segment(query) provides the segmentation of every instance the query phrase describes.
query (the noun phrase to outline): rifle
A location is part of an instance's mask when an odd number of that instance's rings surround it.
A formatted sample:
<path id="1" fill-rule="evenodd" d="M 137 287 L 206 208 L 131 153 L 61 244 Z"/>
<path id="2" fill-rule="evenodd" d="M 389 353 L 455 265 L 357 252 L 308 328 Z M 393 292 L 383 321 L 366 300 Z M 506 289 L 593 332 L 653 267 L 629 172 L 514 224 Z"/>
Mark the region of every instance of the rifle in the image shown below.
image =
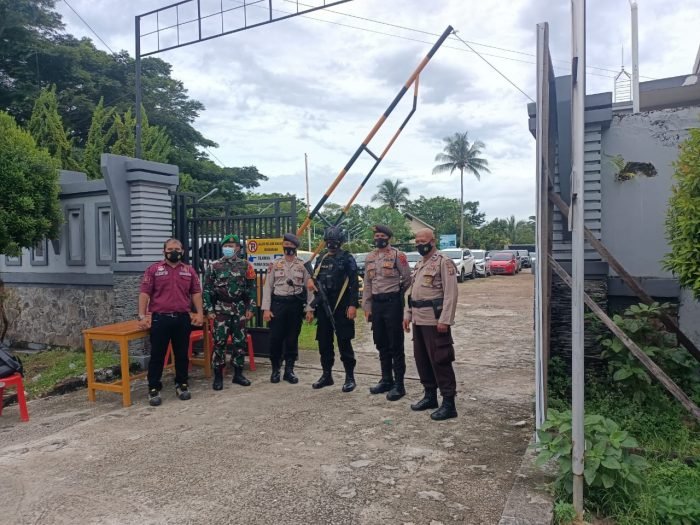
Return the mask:
<path id="1" fill-rule="evenodd" d="M 323 308 L 331 324 L 333 330 L 335 333 L 336 329 L 333 313 L 324 285 L 322 285 L 314 275 L 315 273 L 310 261 L 306 261 L 304 265 L 313 283 L 317 290 L 317 294 L 311 304 L 314 308 L 320 304 Z"/>

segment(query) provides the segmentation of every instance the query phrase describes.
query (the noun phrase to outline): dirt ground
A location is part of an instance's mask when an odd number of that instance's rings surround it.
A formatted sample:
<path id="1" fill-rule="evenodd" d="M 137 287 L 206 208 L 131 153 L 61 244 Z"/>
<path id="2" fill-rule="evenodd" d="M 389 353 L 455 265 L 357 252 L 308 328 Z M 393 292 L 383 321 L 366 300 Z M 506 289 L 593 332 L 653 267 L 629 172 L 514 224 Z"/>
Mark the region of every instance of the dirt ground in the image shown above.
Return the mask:
<path id="1" fill-rule="evenodd" d="M 88 403 L 86 391 L 30 402 L 30 423 L 19 424 L 16 406 L 7 407 L 0 421 L 0 524 L 228 524 L 497 524 L 533 428 L 533 275 L 525 273 L 515 276 L 495 276 L 461 284 L 455 331 L 459 418 L 439 423 L 431 421 L 428 413 L 413 413 L 408 406 L 423 393 L 412 360 L 411 342 L 407 337 L 408 395 L 396 403 L 368 393 L 368 387 L 377 381 L 379 364 L 369 331 L 362 328 L 356 340 L 359 389 L 346 395 L 340 391 L 342 376 L 337 362 L 336 386 L 315 391 L 310 386 L 320 373 L 316 352 L 301 352 L 299 385 L 269 383 L 269 363 L 260 361 L 250 389 L 230 384 L 228 376 L 223 392 L 214 392 L 197 369 L 191 382 L 192 401 L 180 402 L 168 388 L 161 408 L 148 407 L 146 384 L 136 382 L 133 407 L 123 409 L 118 395 L 98 391 L 97 403 Z"/>

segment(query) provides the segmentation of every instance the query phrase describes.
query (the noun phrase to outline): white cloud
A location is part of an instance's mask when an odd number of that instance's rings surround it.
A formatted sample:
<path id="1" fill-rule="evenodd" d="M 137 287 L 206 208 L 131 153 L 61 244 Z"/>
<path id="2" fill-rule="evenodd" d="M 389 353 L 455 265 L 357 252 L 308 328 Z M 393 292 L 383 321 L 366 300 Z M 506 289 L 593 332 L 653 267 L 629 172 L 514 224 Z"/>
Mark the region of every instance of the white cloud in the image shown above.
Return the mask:
<path id="1" fill-rule="evenodd" d="M 262 190 L 304 194 L 304 152 L 309 154 L 313 202 L 319 197 L 350 157 L 437 37 L 320 10 L 308 18 L 296 18 L 160 54 L 173 65 L 173 75 L 184 82 L 191 96 L 207 106 L 196 125 L 201 132 L 221 145 L 215 153 L 228 165 L 255 165 L 270 178 Z M 367 204 L 382 178 L 402 178 L 413 194 L 459 196 L 458 176 L 431 176 L 435 154 L 442 149 L 442 138 L 457 131 L 469 131 L 471 138 L 483 140 L 492 173 L 477 182 L 473 176 L 465 177 L 465 199 L 479 200 L 488 217 L 515 215 L 522 218 L 534 213 L 534 141 L 528 130 L 526 98 L 457 40 L 450 38 L 421 75 L 420 102 L 416 114 L 357 201 Z M 353 0 L 332 10 L 438 34 L 450 23 L 463 39 L 496 47 L 474 46 L 527 93 L 534 97 L 535 23 L 550 21 L 551 46 L 558 74 L 569 71 L 569 3 L 531 0 L 514 3 L 407 0 Z M 677 0 L 670 10 L 665 0 L 640 1 L 640 74 L 655 78 L 689 73 L 697 48 L 697 22 L 700 18 L 700 7 L 696 0 Z M 629 9 L 627 0 L 588 0 L 588 64 L 605 69 L 589 69 L 588 92 L 609 91 L 619 63 L 622 43 L 629 57 Z M 127 49 L 133 54 L 134 16 L 166 5 L 168 0 L 144 0 L 139 2 L 74 0 L 70 2 L 114 50 Z M 408 94 L 370 146 L 378 154 L 409 110 L 412 97 Z M 371 164 L 365 156 L 330 200 L 344 203 Z M 78 18 L 62 2 L 56 3 L 71 34 L 95 38 Z M 292 10 L 294 3 L 275 0 L 274 4 Z M 391 33 L 404 39 L 382 35 L 372 31 Z M 336 24 L 364 27 L 368 32 Z M 225 7 L 241 2 L 225 0 Z"/>

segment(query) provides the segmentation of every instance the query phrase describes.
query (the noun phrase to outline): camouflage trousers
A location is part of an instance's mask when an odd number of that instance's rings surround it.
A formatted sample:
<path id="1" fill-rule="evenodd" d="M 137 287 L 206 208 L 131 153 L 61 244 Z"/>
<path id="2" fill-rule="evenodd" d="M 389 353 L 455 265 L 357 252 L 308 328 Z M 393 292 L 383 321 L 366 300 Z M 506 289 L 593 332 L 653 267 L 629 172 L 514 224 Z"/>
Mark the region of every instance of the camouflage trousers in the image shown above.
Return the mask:
<path id="1" fill-rule="evenodd" d="M 212 367 L 223 367 L 225 364 L 225 356 L 228 338 L 231 337 L 231 342 L 233 347 L 232 358 L 232 362 L 237 366 L 243 366 L 244 361 L 244 357 L 247 353 L 246 342 L 245 320 L 246 306 L 244 303 L 234 303 L 230 304 L 217 304 L 215 310 L 216 315 L 213 328 L 214 349 L 212 357 Z"/>

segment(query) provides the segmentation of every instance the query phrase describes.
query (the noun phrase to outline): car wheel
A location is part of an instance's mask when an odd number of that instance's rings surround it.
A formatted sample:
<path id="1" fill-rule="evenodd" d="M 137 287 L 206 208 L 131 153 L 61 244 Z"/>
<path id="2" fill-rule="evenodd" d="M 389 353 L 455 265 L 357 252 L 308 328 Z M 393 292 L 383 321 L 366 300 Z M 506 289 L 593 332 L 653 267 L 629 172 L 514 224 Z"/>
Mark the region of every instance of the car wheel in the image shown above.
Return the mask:
<path id="1" fill-rule="evenodd" d="M 473 280 L 475 280 L 477 276 L 476 268 L 474 266 L 472 267 L 471 278 Z"/>
<path id="2" fill-rule="evenodd" d="M 464 282 L 465 279 L 465 275 L 464 268 L 462 268 L 459 275 L 457 280 L 460 283 Z"/>

